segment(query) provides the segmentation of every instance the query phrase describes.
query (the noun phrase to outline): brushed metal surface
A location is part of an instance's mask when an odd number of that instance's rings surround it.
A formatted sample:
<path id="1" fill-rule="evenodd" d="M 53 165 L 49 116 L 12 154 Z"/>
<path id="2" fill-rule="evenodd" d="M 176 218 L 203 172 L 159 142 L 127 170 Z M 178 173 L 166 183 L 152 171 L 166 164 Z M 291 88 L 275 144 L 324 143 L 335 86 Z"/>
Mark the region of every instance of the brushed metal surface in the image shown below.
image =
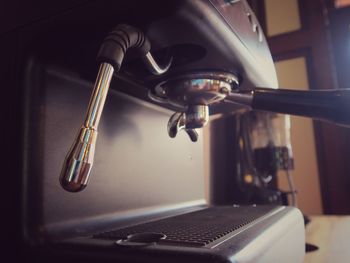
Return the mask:
<path id="1" fill-rule="evenodd" d="M 97 138 L 95 164 L 91 173 L 98 175 L 91 178 L 91 183 L 84 192 L 76 193 L 69 193 L 62 189 L 57 179 L 67 150 L 75 136 L 84 115 L 86 105 L 94 83 L 87 82 L 54 68 L 48 68 L 43 72 L 32 67 L 34 71 L 38 71 L 42 76 L 40 81 L 34 81 L 32 85 L 40 85 L 36 98 L 37 102 L 32 111 L 39 115 L 33 117 L 40 125 L 33 123 L 29 126 L 39 129 L 29 140 L 34 143 L 40 154 L 28 153 L 28 159 L 40 164 L 31 168 L 28 180 L 36 182 L 38 186 L 35 193 L 28 188 L 28 206 L 35 207 L 39 216 L 33 224 L 46 231 L 50 232 L 50 225 L 73 221 L 87 221 L 93 218 L 111 213 L 124 212 L 158 206 L 175 205 L 181 203 L 204 199 L 204 188 L 202 142 L 202 137 L 199 133 L 199 142 L 193 144 L 183 133 L 174 140 L 167 136 L 166 125 L 171 112 L 162 108 L 117 92 L 110 90 L 100 124 L 99 138 Z"/>

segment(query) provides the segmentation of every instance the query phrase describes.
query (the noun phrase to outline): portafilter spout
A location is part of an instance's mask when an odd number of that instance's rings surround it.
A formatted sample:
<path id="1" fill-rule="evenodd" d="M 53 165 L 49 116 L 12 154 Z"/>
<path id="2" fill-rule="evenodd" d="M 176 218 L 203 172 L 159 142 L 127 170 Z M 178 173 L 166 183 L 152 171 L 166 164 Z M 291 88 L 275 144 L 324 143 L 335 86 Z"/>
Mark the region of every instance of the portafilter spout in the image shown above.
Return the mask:
<path id="1" fill-rule="evenodd" d="M 186 73 L 172 77 L 167 80 L 160 83 L 149 91 L 149 97 L 156 102 L 161 103 L 169 104 L 180 109 L 180 111 L 173 114 L 170 118 L 168 124 L 168 133 L 171 138 L 175 137 L 179 131 L 185 130 L 193 142 L 197 141 L 198 136 L 195 129 L 200 128 L 207 124 L 209 117 L 209 109 L 210 105 L 223 101 L 232 90 L 238 87 L 239 83 L 238 79 L 234 74 L 226 72 L 210 71 L 204 71 L 202 72 L 198 72 Z"/>
<path id="2" fill-rule="evenodd" d="M 231 102 L 249 106 L 251 109 L 265 111 L 302 116 L 333 123 L 338 125 L 350 127 L 350 89 L 318 90 L 302 91 L 298 90 L 276 89 L 260 88 L 255 88 L 251 90 L 243 90 L 236 92 L 232 92 L 224 99 Z"/>
<path id="3" fill-rule="evenodd" d="M 157 75 L 165 73 L 170 67 L 171 61 L 164 67 L 159 66 L 155 61 L 150 52 L 150 44 L 147 38 L 140 30 L 128 25 L 120 25 L 110 32 L 104 40 L 99 51 L 97 59 L 100 64 L 99 71 L 95 83 L 92 95 L 89 104 L 85 120 L 75 140 L 64 161 L 60 177 L 60 183 L 65 190 L 72 192 L 77 192 L 82 190 L 87 186 L 89 179 L 94 157 L 98 126 L 101 116 L 110 84 L 114 72 L 119 70 L 123 61 L 125 54 L 129 48 L 135 48 L 139 53 L 152 73 Z"/>

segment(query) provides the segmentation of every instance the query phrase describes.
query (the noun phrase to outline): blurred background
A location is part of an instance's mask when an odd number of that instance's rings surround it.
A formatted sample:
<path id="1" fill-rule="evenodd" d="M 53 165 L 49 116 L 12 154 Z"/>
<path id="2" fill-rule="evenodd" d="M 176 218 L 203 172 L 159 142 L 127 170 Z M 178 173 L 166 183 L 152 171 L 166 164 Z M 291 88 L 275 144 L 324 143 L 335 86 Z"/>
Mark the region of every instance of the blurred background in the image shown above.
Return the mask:
<path id="1" fill-rule="evenodd" d="M 345 88 L 349 88 L 350 77 L 348 71 L 350 67 L 350 0 L 251 0 L 248 1 L 260 22 L 268 41 L 275 64 L 280 88 L 309 90 L 315 90 Z M 298 192 L 298 206 L 304 214 L 310 215 L 331 214 L 350 214 L 350 175 L 350 164 L 348 157 L 350 150 L 350 129 L 344 128 L 306 118 L 292 116 L 291 121 L 291 142 L 294 158 L 294 168 L 293 175 L 295 186 Z M 276 182 L 278 188 L 288 191 L 289 187 L 284 171 L 278 171 Z M 205 140 L 204 144 L 206 155 L 211 151 L 209 143 L 210 133 L 213 133 L 214 119 L 205 130 Z M 206 156 L 206 169 L 207 176 L 212 168 L 209 161 L 210 157 Z M 223 128 L 216 128 L 215 133 Z"/>

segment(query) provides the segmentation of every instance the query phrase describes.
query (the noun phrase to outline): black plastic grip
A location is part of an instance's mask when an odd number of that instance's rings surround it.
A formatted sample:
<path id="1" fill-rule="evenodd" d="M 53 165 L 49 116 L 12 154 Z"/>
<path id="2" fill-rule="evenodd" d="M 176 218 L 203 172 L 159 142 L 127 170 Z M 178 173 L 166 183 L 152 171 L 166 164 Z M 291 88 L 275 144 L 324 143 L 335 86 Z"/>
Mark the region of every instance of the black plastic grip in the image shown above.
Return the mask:
<path id="1" fill-rule="evenodd" d="M 257 88 L 254 91 L 253 100 L 251 105 L 253 109 L 302 116 L 326 121 L 345 126 L 350 126 L 350 89 L 328 90 L 318 90 L 308 91 L 275 89 Z"/>
<path id="2" fill-rule="evenodd" d="M 141 56 L 145 54 L 150 51 L 150 43 L 144 33 L 138 29 L 129 25 L 121 24 L 116 27 L 115 29 L 108 33 L 101 46 L 97 56 L 97 61 L 100 63 L 105 62 L 109 63 L 113 66 L 115 71 L 119 70 L 123 61 L 125 54 L 129 48 L 136 48 Z"/>

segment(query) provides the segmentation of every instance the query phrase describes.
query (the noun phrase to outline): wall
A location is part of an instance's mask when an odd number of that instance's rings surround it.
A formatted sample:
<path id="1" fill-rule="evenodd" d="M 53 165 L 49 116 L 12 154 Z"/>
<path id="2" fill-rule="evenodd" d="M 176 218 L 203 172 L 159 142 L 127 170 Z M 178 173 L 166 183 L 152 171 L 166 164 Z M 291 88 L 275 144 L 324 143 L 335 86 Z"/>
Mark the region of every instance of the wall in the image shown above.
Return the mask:
<path id="1" fill-rule="evenodd" d="M 305 214 L 322 214 L 322 206 L 320 190 L 319 173 L 317 163 L 315 143 L 312 120 L 307 118 L 291 116 L 291 140 L 294 157 L 295 168 L 293 175 L 296 187 L 298 191 L 298 206 Z M 309 83 L 307 74 L 305 58 L 300 57 L 276 62 L 276 69 L 280 87 L 301 90 L 309 90 Z M 280 171 L 278 177 L 278 184 L 281 189 L 288 190 L 288 182 L 284 171 Z"/>

